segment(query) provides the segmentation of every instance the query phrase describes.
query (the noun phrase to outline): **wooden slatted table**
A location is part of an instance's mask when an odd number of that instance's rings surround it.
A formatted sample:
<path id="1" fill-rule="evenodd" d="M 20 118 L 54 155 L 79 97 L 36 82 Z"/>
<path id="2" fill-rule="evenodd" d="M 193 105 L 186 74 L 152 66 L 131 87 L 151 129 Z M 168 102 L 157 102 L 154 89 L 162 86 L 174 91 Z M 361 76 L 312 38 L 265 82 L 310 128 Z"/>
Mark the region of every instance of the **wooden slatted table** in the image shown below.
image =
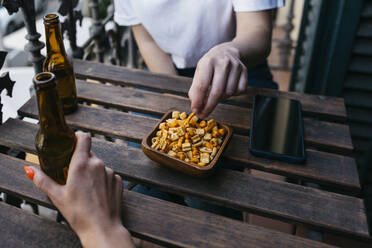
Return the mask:
<path id="1" fill-rule="evenodd" d="M 316 189 L 296 184 L 276 181 L 246 173 L 219 168 L 209 179 L 196 179 L 165 168 L 148 159 L 139 148 L 124 144 L 93 138 L 92 150 L 110 167 L 126 180 L 223 206 L 301 225 L 317 230 L 333 233 L 367 242 L 371 241 L 363 199 L 357 197 L 361 189 L 355 161 L 351 156 L 353 149 L 349 129 L 345 122 L 347 118 L 343 99 L 251 88 L 247 96 L 230 99 L 227 103 L 220 103 L 210 116 L 233 127 L 235 133 L 223 157 L 226 162 L 285 176 L 301 182 L 311 182 L 319 184 L 323 189 Z M 76 113 L 66 116 L 67 123 L 73 128 L 138 143 L 168 109 L 175 108 L 189 113 L 190 102 L 185 96 L 191 83 L 189 78 L 160 75 L 138 70 L 76 60 L 74 64 L 80 105 Z M 325 244 L 263 228 L 125 190 L 123 204 L 124 224 L 134 236 L 167 246 L 184 247 L 329 247 Z M 295 165 L 252 156 L 247 150 L 252 98 L 256 93 L 285 96 L 300 100 L 303 106 L 305 132 L 308 159 L 306 165 Z M 4 237 L 1 242 L 7 246 L 54 247 L 74 247 L 80 245 L 76 235 L 66 226 L 5 204 L 0 203 L 0 231 Z M 45 195 L 38 191 L 24 174 L 22 167 L 31 163 L 0 153 L 0 191 L 49 208 L 55 208 Z M 0 127 L 0 145 L 35 154 L 34 139 L 38 126 L 18 119 L 10 119 Z M 19 111 L 20 116 L 38 119 L 36 101 L 33 97 Z M 151 114 L 151 118 L 136 113 Z M 91 81 L 98 80 L 106 85 Z"/>

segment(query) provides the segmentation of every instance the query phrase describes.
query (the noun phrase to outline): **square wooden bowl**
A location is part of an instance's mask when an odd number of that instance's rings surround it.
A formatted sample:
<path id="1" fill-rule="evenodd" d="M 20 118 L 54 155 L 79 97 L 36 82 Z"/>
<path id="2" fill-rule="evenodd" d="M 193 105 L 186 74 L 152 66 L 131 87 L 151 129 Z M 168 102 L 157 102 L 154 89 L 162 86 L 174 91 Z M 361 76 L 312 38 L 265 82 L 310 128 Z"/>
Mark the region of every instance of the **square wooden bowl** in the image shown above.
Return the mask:
<path id="1" fill-rule="evenodd" d="M 217 122 L 219 126 L 223 128 L 227 131 L 224 137 L 220 148 L 215 156 L 211 162 L 207 165 L 203 167 L 191 164 L 177 158 L 172 157 L 155 149 L 151 148 L 151 139 L 156 136 L 156 132 L 158 131 L 159 124 L 167 119 L 171 118 L 173 110 L 168 111 L 156 125 L 143 139 L 141 144 L 143 152 L 152 160 L 169 167 L 177 170 L 186 174 L 198 177 L 205 177 L 211 174 L 215 169 L 216 165 L 228 143 L 232 135 L 232 129 L 228 126 L 222 123 Z"/>

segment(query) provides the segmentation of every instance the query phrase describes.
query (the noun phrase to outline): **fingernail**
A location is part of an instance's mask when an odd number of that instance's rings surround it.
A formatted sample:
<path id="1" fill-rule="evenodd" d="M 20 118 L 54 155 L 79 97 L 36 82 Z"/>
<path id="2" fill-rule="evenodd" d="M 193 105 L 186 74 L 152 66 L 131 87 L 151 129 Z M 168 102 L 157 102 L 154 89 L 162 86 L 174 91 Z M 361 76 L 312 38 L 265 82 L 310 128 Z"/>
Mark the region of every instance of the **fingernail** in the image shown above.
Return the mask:
<path id="1" fill-rule="evenodd" d="M 192 112 L 197 113 L 198 111 L 198 109 L 197 108 L 193 108 L 192 111 Z"/>
<path id="2" fill-rule="evenodd" d="M 24 166 L 24 169 L 28 177 L 29 177 L 32 181 L 34 177 L 34 171 L 31 167 L 27 166 Z"/>

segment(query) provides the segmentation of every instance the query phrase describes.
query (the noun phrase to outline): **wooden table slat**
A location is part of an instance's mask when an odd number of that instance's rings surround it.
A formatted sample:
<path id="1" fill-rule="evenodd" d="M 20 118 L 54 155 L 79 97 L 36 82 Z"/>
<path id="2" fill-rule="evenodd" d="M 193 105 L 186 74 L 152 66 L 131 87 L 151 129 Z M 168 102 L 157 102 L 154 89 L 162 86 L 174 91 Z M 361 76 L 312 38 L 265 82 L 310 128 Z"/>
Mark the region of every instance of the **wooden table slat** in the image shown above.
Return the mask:
<path id="1" fill-rule="evenodd" d="M 1 247 L 14 247 L 21 248 L 26 247 L 43 248 L 52 247 L 56 248 L 61 247 L 81 247 L 79 239 L 73 231 L 65 225 L 63 225 L 49 219 L 27 212 L 26 211 L 9 205 L 4 203 L 0 202 L 0 219 Z"/>
<path id="2" fill-rule="evenodd" d="M 306 165 L 295 165 L 261 158 L 252 156 L 248 149 L 248 144 L 249 140 L 247 136 L 234 135 L 228 147 L 228 152 L 224 153 L 226 158 L 235 162 L 240 162 L 251 167 L 290 176 L 298 176 L 305 179 L 323 184 L 340 186 L 342 188 L 346 188 L 357 193 L 360 189 L 359 178 L 356 165 L 354 159 L 338 155 L 307 150 L 308 158 Z M 90 107 L 89 106 L 79 105 L 78 111 L 74 114 L 66 116 L 67 123 L 72 126 L 80 129 L 89 130 L 101 134 L 125 139 L 136 142 L 140 142 L 144 135 L 150 131 L 156 123 L 157 119 L 110 110 Z M 19 110 L 20 115 L 34 118 L 38 117 L 35 99 L 32 99 Z"/>
<path id="3" fill-rule="evenodd" d="M 93 139 L 92 149 L 108 166 L 128 180 L 154 187 L 166 191 L 180 194 L 241 210 L 292 222 L 304 224 L 319 230 L 325 229 L 329 231 L 365 239 L 369 237 L 364 204 L 361 199 L 327 192 L 315 189 L 287 183 L 258 178 L 248 174 L 219 168 L 213 176 L 213 180 L 192 178 L 158 165 L 146 157 L 141 150 L 131 147 Z M 17 120 L 9 120 L 0 127 L 0 143 L 24 151 L 35 153 L 34 138 L 38 126 Z"/>
<path id="4" fill-rule="evenodd" d="M 175 108 L 182 112 L 190 113 L 190 102 L 187 98 L 173 95 L 151 92 L 125 87 L 110 86 L 101 84 L 85 82 L 81 80 L 77 80 L 77 89 L 79 99 L 93 103 L 114 107 L 127 111 L 135 111 L 154 115 L 161 116 L 171 109 Z M 234 131 L 245 133 L 249 132 L 251 110 L 246 108 L 222 104 L 218 104 L 210 117 L 223 122 L 234 127 Z"/>
<path id="5" fill-rule="evenodd" d="M 77 79 L 78 95 L 80 99 L 91 102 L 114 107 L 125 110 L 129 110 L 158 115 L 162 115 L 170 109 L 175 108 L 181 111 L 190 112 L 190 102 L 187 98 L 166 94 L 162 94 L 128 88 L 116 87 L 93 83 L 88 83 Z M 333 151 L 345 154 L 351 154 L 353 147 L 348 125 L 339 124 L 316 120 L 308 118 L 304 118 L 305 136 L 307 144 L 329 151 Z M 213 112 L 210 117 L 227 124 L 233 127 L 235 132 L 249 134 L 251 118 L 251 109 L 235 106 L 223 104 L 219 104 Z M 32 110 L 37 110 L 36 107 Z"/>
<path id="6" fill-rule="evenodd" d="M 93 79 L 113 83 L 118 85 L 131 86 L 155 90 L 165 93 L 177 94 L 186 96 L 192 82 L 191 78 L 146 72 L 146 71 L 98 63 L 79 60 L 74 60 L 74 70 L 77 77 L 85 79 Z M 226 102 L 240 105 L 251 106 L 252 102 L 252 96 L 258 94 L 266 94 L 291 98 L 301 101 L 304 113 L 310 115 L 314 115 L 328 119 L 341 120 L 345 121 L 347 116 L 344 100 L 340 98 L 302 94 L 294 92 L 287 92 L 249 87 L 247 91 L 249 97 L 238 97 L 232 98 Z"/>
<path id="7" fill-rule="evenodd" d="M 224 158 L 228 161 L 234 163 L 245 165 L 251 168 L 273 173 L 298 179 L 302 179 L 327 186 L 332 186 L 336 188 L 345 190 L 356 193 L 361 191 L 356 162 L 353 158 L 343 156 L 309 149 L 306 150 L 307 154 L 307 160 L 305 164 L 291 164 L 271 159 L 260 158 L 251 154 L 247 148 L 249 144 L 249 137 L 237 135 L 234 135 L 224 153 Z"/>
<path id="8" fill-rule="evenodd" d="M 124 225 L 134 236 L 149 240 L 163 245 L 179 247 L 298 247 L 331 247 L 327 245 L 313 241 L 251 225 L 205 212 L 193 209 L 140 194 L 124 190 L 122 208 Z M 4 204 L 0 202 L 0 228 L 2 235 L 2 246 L 8 247 L 80 247 L 78 239 L 72 230 L 62 225 Z M 0 190 L 20 197 L 44 206 L 54 208 L 48 198 L 34 187 L 32 183 L 26 176 L 23 170 L 23 166 L 31 165 L 31 163 L 4 155 L 0 154 Z"/>

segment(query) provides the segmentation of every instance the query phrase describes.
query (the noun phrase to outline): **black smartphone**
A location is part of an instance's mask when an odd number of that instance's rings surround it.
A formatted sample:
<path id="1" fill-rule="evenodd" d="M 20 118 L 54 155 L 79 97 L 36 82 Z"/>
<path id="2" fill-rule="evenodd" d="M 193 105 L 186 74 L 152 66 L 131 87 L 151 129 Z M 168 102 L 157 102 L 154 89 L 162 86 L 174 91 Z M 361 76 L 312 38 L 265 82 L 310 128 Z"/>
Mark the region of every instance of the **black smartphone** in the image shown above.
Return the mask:
<path id="1" fill-rule="evenodd" d="M 304 143 L 304 133 L 302 115 L 301 104 L 299 101 L 285 98 L 268 96 L 256 95 L 254 99 L 251 122 L 249 150 L 255 155 L 275 159 L 292 163 L 304 163 L 306 160 L 306 155 Z"/>

